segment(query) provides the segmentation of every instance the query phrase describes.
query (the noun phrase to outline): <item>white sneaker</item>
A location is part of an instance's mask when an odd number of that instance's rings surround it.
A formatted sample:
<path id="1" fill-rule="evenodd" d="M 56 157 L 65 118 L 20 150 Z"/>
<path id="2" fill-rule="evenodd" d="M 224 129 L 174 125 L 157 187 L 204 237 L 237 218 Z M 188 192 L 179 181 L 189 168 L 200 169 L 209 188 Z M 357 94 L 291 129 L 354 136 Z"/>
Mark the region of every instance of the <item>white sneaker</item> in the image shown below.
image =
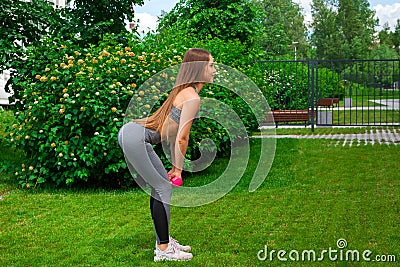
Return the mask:
<path id="1" fill-rule="evenodd" d="M 189 252 L 191 251 L 191 247 L 187 245 L 183 245 L 179 244 L 179 242 L 175 239 L 170 236 L 169 238 L 169 242 L 176 246 L 178 249 L 182 251 Z"/>
<path id="2" fill-rule="evenodd" d="M 184 261 L 191 260 L 194 256 L 190 253 L 185 252 L 181 251 L 175 246 L 170 243 L 167 249 L 165 250 L 161 250 L 158 248 L 156 248 L 155 253 L 154 260 L 155 262 L 167 260 L 165 261 Z"/>

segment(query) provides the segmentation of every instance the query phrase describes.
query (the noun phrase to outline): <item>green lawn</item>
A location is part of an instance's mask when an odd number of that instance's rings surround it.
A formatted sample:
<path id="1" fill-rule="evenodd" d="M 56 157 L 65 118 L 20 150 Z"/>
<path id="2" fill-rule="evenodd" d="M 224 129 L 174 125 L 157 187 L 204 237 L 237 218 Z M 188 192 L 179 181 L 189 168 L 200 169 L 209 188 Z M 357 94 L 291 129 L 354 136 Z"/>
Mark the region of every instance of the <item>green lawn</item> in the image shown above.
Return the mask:
<path id="1" fill-rule="evenodd" d="M 263 185 L 255 193 L 249 193 L 247 188 L 259 155 L 260 140 L 252 139 L 252 156 L 245 175 L 236 187 L 225 197 L 208 205 L 192 208 L 172 207 L 171 234 L 183 243 L 189 243 L 193 248 L 194 259 L 187 263 L 171 262 L 166 266 L 303 266 L 311 262 L 278 261 L 275 251 L 274 260 L 258 261 L 257 252 L 268 246 L 269 251 L 274 250 L 298 251 L 315 250 L 318 258 L 324 249 L 337 249 L 336 242 L 341 238 L 347 239 L 348 246 L 342 252 L 349 250 L 372 250 L 371 260 L 377 255 L 395 255 L 398 263 L 400 259 L 400 212 L 399 208 L 400 192 L 399 156 L 400 146 L 374 145 L 355 147 L 335 147 L 329 140 L 291 139 L 278 139 L 274 163 Z M 153 266 L 154 235 L 148 205 L 148 195 L 136 189 L 120 191 L 36 190 L 30 191 L 18 189 L 8 176 L 0 175 L 0 191 L 2 195 L 0 202 L 0 266 Z M 184 183 L 191 186 L 200 185 L 212 180 L 225 168 L 227 161 L 222 159 L 203 172 L 184 176 Z M 330 261 L 326 253 L 324 261 L 315 263 L 314 266 L 375 266 L 360 259 L 360 264 L 350 261 Z"/>
<path id="2" fill-rule="evenodd" d="M 390 123 L 395 123 L 400 124 L 400 114 L 398 110 L 381 110 L 378 108 L 375 110 L 369 110 L 371 111 L 365 110 L 333 110 L 333 124 L 337 125 L 344 124 L 344 125 L 349 124 L 369 124 L 378 123 L 376 124 L 383 123 L 381 124 Z"/>
<path id="3" fill-rule="evenodd" d="M 372 101 L 373 100 L 378 100 L 395 99 L 396 102 L 400 97 L 400 95 L 399 90 L 384 91 L 383 90 L 382 95 L 378 89 L 375 93 L 373 91 L 363 95 L 364 94 L 354 95 L 352 97 L 352 106 L 355 107 L 368 107 L 381 106 L 381 105 Z M 344 107 L 344 101 L 345 100 L 341 99 L 338 104 L 339 107 Z"/>

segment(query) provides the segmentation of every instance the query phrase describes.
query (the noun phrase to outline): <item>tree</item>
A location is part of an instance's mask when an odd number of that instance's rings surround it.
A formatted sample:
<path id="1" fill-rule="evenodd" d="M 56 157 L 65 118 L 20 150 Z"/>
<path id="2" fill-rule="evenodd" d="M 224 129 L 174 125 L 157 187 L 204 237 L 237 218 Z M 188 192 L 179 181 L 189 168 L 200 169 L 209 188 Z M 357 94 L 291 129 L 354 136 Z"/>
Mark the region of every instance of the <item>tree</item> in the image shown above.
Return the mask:
<path id="1" fill-rule="evenodd" d="M 139 4 L 143 4 L 143 0 L 72 0 L 68 0 L 68 3 L 73 2 L 75 7 L 59 9 L 55 9 L 52 3 L 46 0 L 32 0 L 28 2 L 23 1 L 3 0 L 0 12 L 0 25 L 2 26 L 0 32 L 0 71 L 7 69 L 11 69 L 11 79 L 7 82 L 6 91 L 10 91 L 13 85 L 14 98 L 21 99 L 19 93 L 24 88 L 19 88 L 17 84 L 14 80 L 28 74 L 30 70 L 26 68 L 25 63 L 26 56 L 25 48 L 29 46 L 40 47 L 45 38 L 56 38 L 77 44 L 81 47 L 87 47 L 91 44 L 97 44 L 104 34 L 109 33 L 114 33 L 120 39 L 124 38 L 121 33 L 126 31 L 125 24 L 125 20 L 132 20 L 133 16 L 133 3 Z"/>
<path id="2" fill-rule="evenodd" d="M 171 27 L 175 27 L 179 30 L 188 31 L 189 33 L 197 35 L 200 39 L 204 39 L 208 37 L 212 38 L 217 37 L 224 40 L 234 39 L 238 39 L 242 42 L 253 43 L 256 38 L 262 31 L 261 17 L 262 13 L 256 8 L 252 2 L 245 0 L 223 0 L 219 1 L 211 0 L 198 1 L 192 0 L 181 0 L 170 12 L 161 18 L 158 28 L 159 32 Z"/>
<path id="3" fill-rule="evenodd" d="M 126 21 L 132 21 L 134 16 L 133 5 L 142 5 L 144 0 L 67 0 L 68 3 L 73 3 L 73 7 L 65 9 L 65 16 L 67 21 L 66 26 L 59 29 L 62 36 L 66 36 L 71 35 L 77 37 L 80 45 L 85 46 L 98 43 L 106 33 L 113 33 L 118 35 L 126 30 Z"/>
<path id="4" fill-rule="evenodd" d="M 62 26 L 63 22 L 59 11 L 52 6 L 52 3 L 46 0 L 33 0 L 29 2 L 10 0 L 3 0 L 1 5 L 0 14 L 0 71 L 9 70 L 11 78 L 7 82 L 5 88 L 6 92 L 13 92 L 13 102 L 21 98 L 17 86 L 13 86 L 14 80 L 18 75 L 22 76 L 28 71 L 25 66 L 25 61 L 26 57 L 25 48 L 29 46 L 40 46 L 42 41 L 46 36 L 50 36 L 54 34 L 56 29 Z"/>
<path id="5" fill-rule="evenodd" d="M 270 47 L 275 44 L 267 41 L 269 40 L 274 41 L 271 35 L 281 31 L 278 35 L 285 38 L 279 38 L 282 40 L 286 39 L 287 43 L 282 44 L 288 49 L 288 45 L 295 44 L 299 49 L 297 50 L 299 55 L 305 56 L 308 45 L 306 38 L 307 29 L 304 23 L 304 17 L 301 11 L 299 4 L 295 3 L 291 0 L 279 0 L 275 1 L 269 0 L 257 0 L 256 3 L 258 7 L 264 11 L 263 24 L 266 30 L 265 33 L 265 47 Z"/>
<path id="6" fill-rule="evenodd" d="M 336 59 L 359 59 L 367 57 L 374 41 L 375 27 L 378 21 L 374 19 L 375 12 L 371 10 L 368 1 L 364 0 L 313 0 L 312 9 L 313 21 L 312 25 L 313 27 L 312 42 L 317 48 L 317 55 L 323 58 Z"/>
<path id="7" fill-rule="evenodd" d="M 383 29 L 379 32 L 378 37 L 379 35 L 379 42 L 380 44 L 384 44 L 389 46 L 393 46 L 393 42 L 391 36 L 390 28 L 388 23 L 386 22 L 383 27 Z"/>
<path id="8" fill-rule="evenodd" d="M 313 32 L 311 38 L 311 42 L 316 49 L 316 56 L 321 59 L 329 58 L 333 59 L 342 57 L 336 54 L 341 51 L 337 49 L 338 40 L 341 40 L 343 37 L 340 30 L 337 26 L 336 19 L 336 15 L 333 6 L 326 4 L 324 0 L 313 0 L 312 6 L 312 14 L 313 20 L 312 24 Z"/>
<path id="9" fill-rule="evenodd" d="M 375 33 L 375 28 L 379 22 L 374 18 L 375 12 L 370 9 L 370 5 L 367 0 L 338 0 L 338 18 L 337 22 L 342 29 L 345 39 L 346 44 L 348 45 L 350 49 L 349 54 L 351 58 L 361 59 L 367 56 L 375 39 L 374 35 Z"/>
<path id="10" fill-rule="evenodd" d="M 34 0 L 30 2 L 17 1 L 13 0 L 2 0 L 0 12 L 0 72 L 6 69 L 15 69 L 17 64 L 25 57 L 24 48 L 30 45 L 36 46 L 40 44 L 43 37 L 52 34 L 55 25 L 61 26 L 62 21 L 58 10 L 54 9 L 50 2 L 43 0 Z"/>
<path id="11" fill-rule="evenodd" d="M 392 40 L 395 47 L 400 57 L 400 19 L 398 19 L 395 28 L 394 32 L 392 34 Z"/>

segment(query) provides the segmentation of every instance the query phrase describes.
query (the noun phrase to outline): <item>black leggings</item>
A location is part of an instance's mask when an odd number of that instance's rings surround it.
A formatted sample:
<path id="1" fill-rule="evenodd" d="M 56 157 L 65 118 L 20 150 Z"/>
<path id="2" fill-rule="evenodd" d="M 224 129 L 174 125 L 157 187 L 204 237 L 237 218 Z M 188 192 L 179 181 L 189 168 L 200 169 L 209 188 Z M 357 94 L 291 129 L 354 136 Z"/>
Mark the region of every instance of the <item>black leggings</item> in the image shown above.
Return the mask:
<path id="1" fill-rule="evenodd" d="M 150 198 L 150 209 L 152 218 L 157 241 L 158 244 L 167 244 L 169 241 L 169 228 L 168 230 L 169 220 L 166 210 L 163 203 L 152 196 Z"/>
<path id="2" fill-rule="evenodd" d="M 170 204 L 172 192 L 172 186 L 169 180 L 168 175 L 160 159 L 155 152 L 152 145 L 158 138 L 154 138 L 154 135 L 159 133 L 147 129 L 136 123 L 131 122 L 124 125 L 121 129 L 118 137 L 119 143 L 124 153 L 128 167 L 131 171 L 134 170 L 140 175 L 139 180 L 143 179 L 151 188 L 150 208 L 156 236 L 157 244 L 165 244 L 169 243 Z"/>

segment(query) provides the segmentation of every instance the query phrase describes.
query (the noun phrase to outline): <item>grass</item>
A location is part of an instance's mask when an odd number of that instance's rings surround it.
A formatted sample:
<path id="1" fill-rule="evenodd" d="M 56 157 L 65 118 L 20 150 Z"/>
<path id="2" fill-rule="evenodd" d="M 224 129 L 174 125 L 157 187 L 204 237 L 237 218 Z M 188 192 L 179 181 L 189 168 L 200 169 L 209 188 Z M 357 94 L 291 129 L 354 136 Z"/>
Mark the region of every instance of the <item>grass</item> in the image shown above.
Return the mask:
<path id="1" fill-rule="evenodd" d="M 371 100 L 378 100 L 393 99 L 397 100 L 400 98 L 400 94 L 399 90 L 393 90 L 380 92 L 380 90 L 376 90 L 375 92 L 371 91 L 365 94 L 356 94 L 352 96 L 352 106 L 355 107 L 370 107 L 385 106 L 374 102 Z M 344 107 L 344 101 L 343 99 L 339 101 L 338 106 L 340 107 Z M 350 96 L 345 96 L 348 97 Z"/>
<path id="2" fill-rule="evenodd" d="M 380 123 L 384 124 L 389 123 L 400 123 L 400 115 L 399 111 L 393 110 L 380 110 L 378 109 L 374 111 L 362 110 L 338 110 L 333 109 L 333 124 L 337 125 L 344 124 L 361 124 Z"/>
<path id="3" fill-rule="evenodd" d="M 400 216 L 399 202 L 400 198 L 400 176 L 398 170 L 398 158 L 400 146 L 370 145 L 357 147 L 335 146 L 329 140 L 309 139 L 278 139 L 273 165 L 261 187 L 253 193 L 248 193 L 248 186 L 260 154 L 260 140 L 251 138 L 251 156 L 244 176 L 231 192 L 217 201 L 207 205 L 190 208 L 171 207 L 171 234 L 180 241 L 193 247 L 194 260 L 186 263 L 174 262 L 162 264 L 168 266 L 304 266 L 310 262 L 296 261 L 280 262 L 275 254 L 274 260 L 260 261 L 257 257 L 258 252 L 268 246 L 269 251 L 314 250 L 319 253 L 324 249 L 337 249 L 336 243 L 339 238 L 347 239 L 349 250 L 371 250 L 374 255 L 395 255 L 400 262 L 399 234 Z M 0 173 L 0 266 L 157 266 L 153 262 L 154 234 L 148 206 L 149 198 L 143 191 L 137 189 L 108 191 L 104 190 L 50 190 L 42 188 L 31 190 L 19 189 L 11 177 Z M 199 173 L 184 175 L 184 183 L 188 186 L 199 186 L 216 179 L 227 165 L 228 159 L 218 159 L 207 169 Z M 331 262 L 326 254 L 325 260 L 314 264 L 318 266 L 369 266 L 374 263 L 345 261 Z M 380 128 L 354 128 L 348 129 L 316 128 L 316 134 L 350 131 L 355 132 L 375 131 Z M 276 129 L 279 134 L 290 131 L 311 134 L 310 129 Z M 1 153 L 0 160 L 15 160 L 19 155 L 9 151 L 7 158 Z"/>
<path id="4" fill-rule="evenodd" d="M 340 238 L 346 238 L 349 250 L 371 250 L 375 254 L 395 255 L 400 261 L 399 234 L 400 215 L 399 206 L 400 178 L 398 172 L 399 146 L 363 146 L 355 148 L 333 146 L 326 140 L 279 139 L 274 162 L 265 182 L 255 193 L 249 193 L 247 189 L 260 147 L 259 140 L 252 140 L 252 155 L 247 172 L 233 191 L 221 199 L 208 205 L 192 208 L 172 207 L 171 233 L 183 243 L 189 243 L 193 248 L 194 259 L 184 265 L 195 266 L 282 266 L 288 265 L 303 266 L 304 262 L 259 261 L 256 254 L 266 245 L 272 250 L 300 250 L 313 249 L 317 251 L 336 247 L 336 241 Z M 33 191 L 20 190 L 15 187 L 5 193 L 0 203 L 0 266 L 153 266 L 152 260 L 154 243 L 154 235 L 148 208 L 148 195 L 136 189 L 125 191 L 85 191 L 40 189 Z M 186 175 L 185 183 L 195 186 L 216 178 L 226 164 L 226 160 L 218 160 L 211 167 L 201 173 Z M 338 264 L 327 259 L 317 265 L 334 266 Z M 167 266 L 180 266 L 184 263 L 166 263 Z"/>

